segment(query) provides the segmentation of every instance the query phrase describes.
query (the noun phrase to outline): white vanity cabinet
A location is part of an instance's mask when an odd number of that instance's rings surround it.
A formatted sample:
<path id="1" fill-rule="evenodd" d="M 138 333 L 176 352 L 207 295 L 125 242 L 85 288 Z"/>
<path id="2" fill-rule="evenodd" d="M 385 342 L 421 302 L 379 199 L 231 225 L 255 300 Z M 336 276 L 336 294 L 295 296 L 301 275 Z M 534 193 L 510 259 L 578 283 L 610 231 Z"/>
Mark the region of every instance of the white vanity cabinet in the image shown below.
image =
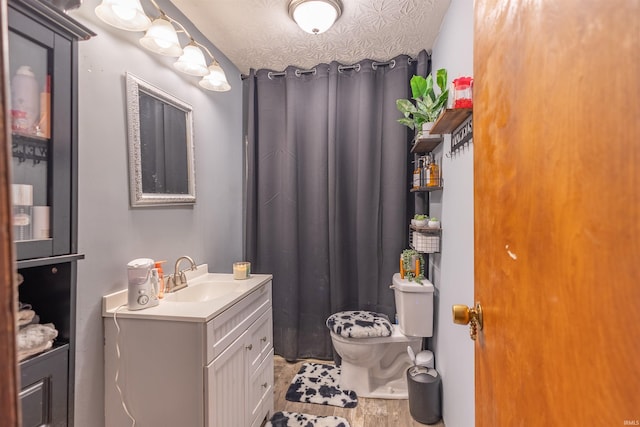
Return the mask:
<path id="1" fill-rule="evenodd" d="M 198 315 L 191 317 L 180 313 L 194 313 L 183 304 L 161 302 L 158 310 L 151 308 L 137 313 L 122 309 L 115 313 L 120 330 L 119 335 L 112 314 L 116 309 L 104 309 L 105 344 L 105 418 L 107 427 L 124 426 L 132 423 L 121 405 L 124 400 L 137 426 L 244 427 L 258 426 L 273 413 L 273 366 L 271 276 L 265 275 L 261 281 L 258 275 L 256 284 L 247 286 L 249 290 L 211 315 L 197 321 Z M 122 389 L 122 400 L 116 387 L 115 376 L 118 369 L 118 386 Z M 119 359 L 115 347 L 117 338 L 121 350 Z"/>
<path id="2" fill-rule="evenodd" d="M 238 420 L 244 419 L 243 426 L 260 425 L 266 413 L 271 413 L 273 409 L 273 361 L 271 300 L 269 286 L 269 298 L 260 297 L 251 309 L 234 306 L 207 324 L 207 341 L 213 344 L 208 347 L 211 362 L 206 367 L 208 389 L 206 410 L 208 426 L 228 426 L 239 425 Z M 247 330 L 237 326 L 251 323 Z M 266 286 L 262 292 L 267 293 Z"/>

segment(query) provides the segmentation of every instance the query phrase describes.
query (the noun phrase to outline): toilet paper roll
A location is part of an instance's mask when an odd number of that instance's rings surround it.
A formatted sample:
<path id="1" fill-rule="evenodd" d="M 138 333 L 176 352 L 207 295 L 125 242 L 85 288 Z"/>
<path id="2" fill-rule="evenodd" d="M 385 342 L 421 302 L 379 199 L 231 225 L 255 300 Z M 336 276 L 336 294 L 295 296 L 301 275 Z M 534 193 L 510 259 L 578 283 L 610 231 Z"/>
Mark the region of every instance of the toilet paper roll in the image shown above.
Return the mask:
<path id="1" fill-rule="evenodd" d="M 45 239 L 50 238 L 50 206 L 33 206 L 32 210 L 33 224 L 33 239 Z"/>
<path id="2" fill-rule="evenodd" d="M 12 184 L 12 201 L 13 205 L 20 206 L 29 206 L 33 205 L 33 186 L 24 184 Z"/>

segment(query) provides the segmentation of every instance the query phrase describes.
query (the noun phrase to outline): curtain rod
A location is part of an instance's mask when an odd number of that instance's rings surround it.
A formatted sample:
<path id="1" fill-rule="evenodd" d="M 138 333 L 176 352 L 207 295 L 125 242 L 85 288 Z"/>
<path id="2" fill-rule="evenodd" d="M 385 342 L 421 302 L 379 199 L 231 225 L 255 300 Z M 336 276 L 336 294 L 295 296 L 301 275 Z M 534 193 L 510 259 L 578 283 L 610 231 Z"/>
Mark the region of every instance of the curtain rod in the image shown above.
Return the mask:
<path id="1" fill-rule="evenodd" d="M 374 70 L 376 70 L 378 66 L 389 66 L 394 67 L 396 63 L 396 59 L 385 62 L 377 62 L 373 61 L 371 65 Z M 339 65 L 338 68 L 339 72 L 340 72 L 352 69 L 356 69 L 357 73 L 360 69 L 360 63 L 350 65 Z M 300 75 L 314 73 L 316 72 L 316 66 L 312 69 L 308 70 L 296 69 L 295 74 L 299 77 Z M 286 70 L 281 72 L 269 72 L 268 75 L 269 78 L 286 76 Z M 408 60 L 409 66 L 413 63 L 418 61 L 418 58 L 413 58 L 409 57 Z M 243 80 L 249 77 L 249 75 L 241 74 L 241 79 Z M 427 51 L 428 56 L 431 57 L 431 51 Z"/>
<path id="2" fill-rule="evenodd" d="M 389 61 L 383 62 L 377 62 L 373 61 L 371 64 L 372 69 L 375 70 L 379 67 L 388 66 L 391 68 L 394 68 L 397 62 L 395 59 Z M 339 65 L 337 70 L 341 73 L 345 71 L 354 70 L 358 73 L 361 69 L 361 63 L 349 65 Z M 317 71 L 317 67 L 306 70 L 300 69 L 296 69 L 294 73 L 298 78 L 302 75 L 309 74 L 315 74 Z M 268 78 L 272 79 L 275 77 L 282 77 L 287 75 L 286 70 L 281 72 L 268 72 Z M 418 59 L 408 58 L 408 63 L 410 64 L 414 62 Z M 242 80 L 250 76 L 242 74 Z"/>

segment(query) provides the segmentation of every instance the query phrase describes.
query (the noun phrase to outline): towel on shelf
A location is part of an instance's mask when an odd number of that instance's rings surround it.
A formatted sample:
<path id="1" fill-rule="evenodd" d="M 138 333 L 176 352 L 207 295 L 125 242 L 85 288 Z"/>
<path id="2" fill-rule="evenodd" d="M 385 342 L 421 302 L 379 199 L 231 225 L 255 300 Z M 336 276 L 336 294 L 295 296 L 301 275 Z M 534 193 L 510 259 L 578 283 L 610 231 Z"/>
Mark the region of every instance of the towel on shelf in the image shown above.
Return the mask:
<path id="1" fill-rule="evenodd" d="M 30 324 L 31 323 L 36 323 L 38 322 L 33 322 L 35 316 L 35 312 L 34 310 L 26 309 L 21 309 L 18 313 L 18 323 L 20 327 L 22 327 Z"/>
<path id="2" fill-rule="evenodd" d="M 17 338 L 18 360 L 20 361 L 28 357 L 44 351 L 52 347 L 54 339 L 58 336 L 58 332 L 52 323 L 45 324 L 34 324 L 28 325 L 18 331 Z"/>
<path id="3" fill-rule="evenodd" d="M 27 304 L 25 303 L 19 302 L 19 310 L 17 315 L 17 319 L 19 327 L 22 328 L 30 324 L 36 324 L 41 322 L 39 317 L 32 308 L 31 304 Z"/>

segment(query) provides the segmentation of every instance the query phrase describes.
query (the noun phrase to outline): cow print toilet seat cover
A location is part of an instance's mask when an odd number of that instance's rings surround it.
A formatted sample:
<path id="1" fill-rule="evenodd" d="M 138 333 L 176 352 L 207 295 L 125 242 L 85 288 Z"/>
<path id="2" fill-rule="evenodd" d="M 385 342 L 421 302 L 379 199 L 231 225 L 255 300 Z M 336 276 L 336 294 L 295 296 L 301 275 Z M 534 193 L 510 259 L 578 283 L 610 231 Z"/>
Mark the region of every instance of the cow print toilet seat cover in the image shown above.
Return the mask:
<path id="1" fill-rule="evenodd" d="M 344 311 L 333 314 L 327 319 L 326 324 L 329 329 L 336 334 L 348 338 L 362 338 L 385 337 L 392 335 L 392 326 L 387 316 L 379 313 L 368 311 Z"/>

